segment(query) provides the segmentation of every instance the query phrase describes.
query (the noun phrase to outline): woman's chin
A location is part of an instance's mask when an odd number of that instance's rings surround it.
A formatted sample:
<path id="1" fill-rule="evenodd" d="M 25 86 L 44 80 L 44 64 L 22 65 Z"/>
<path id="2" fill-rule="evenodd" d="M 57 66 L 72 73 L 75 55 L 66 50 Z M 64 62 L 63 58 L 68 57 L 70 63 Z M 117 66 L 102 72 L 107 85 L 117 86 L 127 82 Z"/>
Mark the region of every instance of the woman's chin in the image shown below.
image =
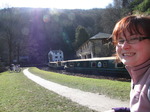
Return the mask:
<path id="1" fill-rule="evenodd" d="M 121 60 L 123 64 L 129 66 L 133 66 L 131 62 L 133 61 L 129 60 L 121 59 L 123 60 Z"/>

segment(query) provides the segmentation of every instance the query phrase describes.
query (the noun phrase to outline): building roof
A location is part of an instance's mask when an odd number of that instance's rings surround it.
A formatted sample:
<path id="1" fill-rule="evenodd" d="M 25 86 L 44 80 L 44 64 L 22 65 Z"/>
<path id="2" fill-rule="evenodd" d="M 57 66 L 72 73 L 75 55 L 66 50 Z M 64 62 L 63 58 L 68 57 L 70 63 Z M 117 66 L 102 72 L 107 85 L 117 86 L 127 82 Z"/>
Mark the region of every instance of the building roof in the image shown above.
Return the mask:
<path id="1" fill-rule="evenodd" d="M 50 50 L 49 53 L 59 53 L 63 51 L 60 50 Z"/>
<path id="2" fill-rule="evenodd" d="M 99 33 L 95 35 L 89 39 L 80 46 L 77 51 L 86 43 L 90 41 L 90 40 L 94 40 L 107 38 L 111 37 L 111 34 L 110 34 L 99 32 Z"/>
<path id="3" fill-rule="evenodd" d="M 111 34 L 103 33 L 99 32 L 99 33 L 90 38 L 90 40 L 97 39 L 108 38 L 112 35 Z"/>

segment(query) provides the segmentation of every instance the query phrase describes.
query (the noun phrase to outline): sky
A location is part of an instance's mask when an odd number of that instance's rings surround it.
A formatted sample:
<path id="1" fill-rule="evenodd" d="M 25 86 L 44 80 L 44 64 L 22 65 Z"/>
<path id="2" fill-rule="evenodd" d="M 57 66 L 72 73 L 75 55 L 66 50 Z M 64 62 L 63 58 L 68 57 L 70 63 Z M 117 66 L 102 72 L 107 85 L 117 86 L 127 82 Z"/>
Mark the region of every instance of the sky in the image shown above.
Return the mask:
<path id="1" fill-rule="evenodd" d="M 66 9 L 85 9 L 100 8 L 105 8 L 109 4 L 113 2 L 113 0 L 0 0 L 0 8 L 16 7 L 26 7 L 41 8 L 51 8 Z"/>

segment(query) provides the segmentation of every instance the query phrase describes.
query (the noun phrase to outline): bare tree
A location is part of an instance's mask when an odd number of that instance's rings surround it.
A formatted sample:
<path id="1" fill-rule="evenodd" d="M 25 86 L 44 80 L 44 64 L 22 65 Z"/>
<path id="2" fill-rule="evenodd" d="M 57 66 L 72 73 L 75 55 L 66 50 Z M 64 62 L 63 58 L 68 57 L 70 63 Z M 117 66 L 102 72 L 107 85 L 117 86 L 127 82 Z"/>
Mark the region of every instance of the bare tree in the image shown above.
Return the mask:
<path id="1" fill-rule="evenodd" d="M 5 50 L 8 51 L 8 63 L 11 64 L 13 60 L 13 58 L 15 54 L 14 55 L 17 45 L 18 47 L 20 42 L 18 41 L 22 40 L 18 38 L 21 37 L 20 30 L 21 30 L 19 26 L 20 25 L 19 22 L 19 18 L 17 17 L 20 17 L 16 14 L 19 14 L 15 11 L 18 11 L 12 8 L 6 8 L 8 9 L 4 9 L 0 12 L 1 14 L 0 20 L 2 27 L 0 33 L 0 38 L 3 39 L 3 42 L 8 44 L 7 45 L 6 47 L 5 45 Z"/>

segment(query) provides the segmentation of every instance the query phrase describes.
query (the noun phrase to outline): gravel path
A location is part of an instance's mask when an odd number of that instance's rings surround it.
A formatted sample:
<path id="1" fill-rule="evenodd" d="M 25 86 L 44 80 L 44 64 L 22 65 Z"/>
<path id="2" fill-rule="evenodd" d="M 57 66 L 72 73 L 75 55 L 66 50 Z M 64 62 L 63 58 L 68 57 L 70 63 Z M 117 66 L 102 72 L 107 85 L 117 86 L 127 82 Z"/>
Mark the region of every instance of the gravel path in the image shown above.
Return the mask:
<path id="1" fill-rule="evenodd" d="M 52 82 L 49 81 L 41 78 L 40 77 L 33 74 L 28 71 L 28 69 L 25 69 L 23 72 L 25 76 L 26 76 L 30 79 L 43 87 L 60 95 L 72 100 L 72 101 L 84 106 L 89 107 L 91 109 L 95 110 L 99 112 L 103 112 L 107 110 L 109 110 L 113 107 L 128 107 L 129 102 L 123 102 L 118 100 L 112 99 L 109 98 L 103 95 L 100 95 L 93 93 L 81 91 L 82 90 L 70 88 L 56 83 Z"/>

